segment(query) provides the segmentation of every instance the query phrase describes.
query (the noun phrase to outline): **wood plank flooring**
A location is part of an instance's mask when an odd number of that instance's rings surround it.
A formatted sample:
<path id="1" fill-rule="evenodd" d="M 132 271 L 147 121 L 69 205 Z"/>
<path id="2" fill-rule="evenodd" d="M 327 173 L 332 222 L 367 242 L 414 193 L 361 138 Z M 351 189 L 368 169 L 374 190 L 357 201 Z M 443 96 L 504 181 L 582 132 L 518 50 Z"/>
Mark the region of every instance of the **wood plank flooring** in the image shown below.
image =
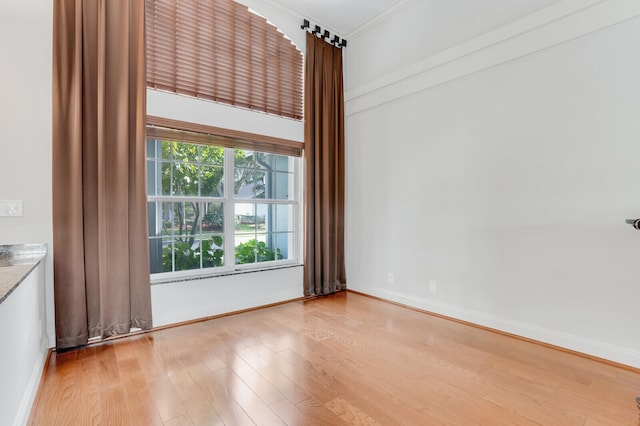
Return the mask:
<path id="1" fill-rule="evenodd" d="M 634 399 L 640 392 L 640 374 L 561 351 L 436 317 L 353 293 L 344 292 L 326 298 L 296 302 L 222 318 L 148 333 L 60 354 L 53 353 L 31 413 L 30 425 L 470 425 L 640 425 Z"/>

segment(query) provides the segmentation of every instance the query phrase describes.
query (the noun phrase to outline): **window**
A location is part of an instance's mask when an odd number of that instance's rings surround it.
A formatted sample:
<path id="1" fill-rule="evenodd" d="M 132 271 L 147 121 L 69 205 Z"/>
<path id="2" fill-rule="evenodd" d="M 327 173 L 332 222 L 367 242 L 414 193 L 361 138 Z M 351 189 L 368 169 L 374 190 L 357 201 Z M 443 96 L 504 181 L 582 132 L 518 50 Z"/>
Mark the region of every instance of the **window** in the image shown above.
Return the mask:
<path id="1" fill-rule="evenodd" d="M 147 153 L 150 272 L 160 277 L 208 272 L 223 272 L 237 269 L 258 268 L 296 263 L 298 258 L 298 157 L 280 154 L 172 140 L 149 138 L 147 142 Z"/>

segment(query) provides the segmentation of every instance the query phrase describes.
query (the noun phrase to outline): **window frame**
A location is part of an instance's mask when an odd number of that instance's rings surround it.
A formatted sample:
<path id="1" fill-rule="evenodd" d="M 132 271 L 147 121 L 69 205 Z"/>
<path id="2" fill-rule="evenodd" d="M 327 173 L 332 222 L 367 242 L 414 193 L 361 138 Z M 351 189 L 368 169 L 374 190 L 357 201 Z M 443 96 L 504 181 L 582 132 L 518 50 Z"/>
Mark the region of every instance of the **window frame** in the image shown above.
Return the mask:
<path id="1" fill-rule="evenodd" d="M 223 254 L 224 264 L 221 266 L 166 272 L 150 273 L 151 283 L 170 282 L 251 272 L 300 266 L 301 262 L 302 234 L 302 211 L 301 204 L 302 170 L 301 158 L 297 156 L 271 152 L 252 147 L 233 147 L 217 145 L 206 143 L 199 144 L 224 148 L 223 175 L 223 193 L 222 197 L 208 196 L 176 195 L 147 195 L 147 203 L 178 202 L 219 203 L 223 204 Z M 286 205 L 292 206 L 291 229 L 292 235 L 289 259 L 249 263 L 235 264 L 236 235 L 235 222 L 235 204 L 253 204 Z M 278 155 L 286 155 L 291 163 L 293 179 L 292 195 L 288 200 L 254 198 L 236 198 L 234 188 L 235 165 L 234 158 L 234 149 L 242 149 Z M 179 138 L 171 138 L 171 142 L 185 143 L 198 145 L 197 142 L 179 140 Z M 164 160 L 160 158 L 153 159 L 147 156 L 147 164 L 152 161 L 160 165 Z M 152 140 L 162 143 L 162 139 L 151 136 L 146 137 L 145 144 Z M 201 223 L 198 235 L 203 235 Z M 149 236 L 149 242 L 154 237 Z M 172 265 L 176 262 L 172 258 Z"/>

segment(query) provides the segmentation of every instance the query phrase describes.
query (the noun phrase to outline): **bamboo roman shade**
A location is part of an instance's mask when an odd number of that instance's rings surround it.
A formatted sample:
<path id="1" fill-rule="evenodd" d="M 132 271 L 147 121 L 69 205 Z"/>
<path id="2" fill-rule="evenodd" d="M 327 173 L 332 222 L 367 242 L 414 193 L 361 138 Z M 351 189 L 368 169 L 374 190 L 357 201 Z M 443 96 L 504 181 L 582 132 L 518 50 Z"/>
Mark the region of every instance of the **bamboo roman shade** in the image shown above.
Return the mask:
<path id="1" fill-rule="evenodd" d="M 289 39 L 263 18 L 249 11 L 247 7 L 230 0 L 146 0 L 147 86 L 153 88 L 210 100 L 299 120 L 302 120 L 302 54 Z"/>
<path id="2" fill-rule="evenodd" d="M 301 157 L 304 144 L 300 142 L 263 135 L 193 123 L 153 116 L 147 116 L 147 129 L 146 134 L 148 139 L 154 139 L 178 141 L 219 146 L 229 148 L 237 148 L 292 156 Z"/>

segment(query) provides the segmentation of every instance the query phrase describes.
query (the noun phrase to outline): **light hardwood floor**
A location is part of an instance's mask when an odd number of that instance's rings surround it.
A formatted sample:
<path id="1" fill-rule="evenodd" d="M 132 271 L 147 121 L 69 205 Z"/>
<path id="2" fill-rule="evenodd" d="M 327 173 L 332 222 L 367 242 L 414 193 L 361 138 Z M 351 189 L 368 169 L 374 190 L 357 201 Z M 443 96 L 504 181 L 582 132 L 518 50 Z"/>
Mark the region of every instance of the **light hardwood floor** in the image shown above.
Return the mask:
<path id="1" fill-rule="evenodd" d="M 254 425 L 598 425 L 640 425 L 634 399 L 640 392 L 640 373 L 441 318 L 353 293 L 342 293 L 328 297 L 283 305 L 130 337 L 62 354 L 53 353 L 31 414 L 31 425 Z"/>

